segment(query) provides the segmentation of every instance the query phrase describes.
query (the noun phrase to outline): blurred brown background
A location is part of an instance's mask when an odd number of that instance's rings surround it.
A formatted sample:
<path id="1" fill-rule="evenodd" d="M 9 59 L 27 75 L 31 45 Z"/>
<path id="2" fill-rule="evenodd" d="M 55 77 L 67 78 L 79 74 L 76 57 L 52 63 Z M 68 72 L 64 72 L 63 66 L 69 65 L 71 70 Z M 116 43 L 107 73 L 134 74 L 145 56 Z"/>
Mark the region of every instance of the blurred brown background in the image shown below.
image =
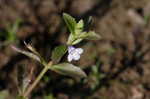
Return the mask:
<path id="1" fill-rule="evenodd" d="M 52 72 L 48 72 L 45 77 L 40 83 L 31 96 L 31 99 L 150 99 L 150 28 L 150 0 L 0 0 L 0 33 L 4 35 L 6 31 L 9 24 L 13 24 L 19 19 L 21 19 L 21 23 L 16 33 L 18 43 L 12 42 L 14 44 L 19 47 L 24 48 L 23 41 L 32 42 L 32 44 L 42 55 L 42 56 L 48 60 L 50 59 L 51 52 L 54 47 L 61 44 L 65 43 L 69 34 L 65 25 L 62 18 L 62 13 L 64 12 L 70 14 L 78 20 L 82 18 L 86 21 L 89 16 L 93 16 L 93 22 L 89 28 L 96 31 L 100 35 L 102 39 L 98 41 L 86 41 L 81 44 L 85 51 L 81 58 L 79 62 L 74 62 L 83 68 L 88 75 L 87 79 L 77 80 L 64 76 L 62 76 Z M 10 44 L 5 45 L 0 47 L 0 91 L 9 91 L 8 99 L 12 99 L 9 97 L 14 97 L 17 93 L 17 89 L 20 83 L 19 76 L 22 79 L 28 76 L 31 76 L 31 80 L 34 80 L 36 76 L 42 68 L 39 64 L 28 58 L 15 52 L 10 48 Z M 0 43 L 1 45 L 5 42 L 7 37 L 0 35 Z M 91 69 L 95 66 L 98 73 L 95 74 L 94 70 Z M 22 72 L 22 67 L 24 72 Z"/>

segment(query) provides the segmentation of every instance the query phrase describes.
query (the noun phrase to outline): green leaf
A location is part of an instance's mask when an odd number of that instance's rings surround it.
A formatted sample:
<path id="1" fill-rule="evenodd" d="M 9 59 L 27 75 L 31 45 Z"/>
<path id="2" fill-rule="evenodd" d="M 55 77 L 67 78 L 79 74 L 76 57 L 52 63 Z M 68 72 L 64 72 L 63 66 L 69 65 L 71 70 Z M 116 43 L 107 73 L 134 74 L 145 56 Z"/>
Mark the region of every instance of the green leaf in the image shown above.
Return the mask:
<path id="1" fill-rule="evenodd" d="M 74 18 L 68 14 L 64 13 L 63 14 L 63 18 L 69 30 L 72 34 L 75 34 L 75 29 L 77 22 L 76 24 L 75 18 Z"/>
<path id="2" fill-rule="evenodd" d="M 83 38 L 75 38 L 74 35 L 70 34 L 69 38 L 67 42 L 68 45 L 73 45 L 77 44 L 83 40 Z"/>
<path id="3" fill-rule="evenodd" d="M 76 28 L 77 29 L 79 29 L 83 31 L 84 26 L 84 22 L 85 21 L 81 20 L 77 23 Z"/>
<path id="4" fill-rule="evenodd" d="M 60 63 L 62 64 L 53 65 L 50 69 L 54 71 L 63 75 L 65 75 L 73 77 L 77 77 L 81 78 L 86 77 L 86 75 L 84 71 L 78 67 L 73 65 L 74 64 L 64 63 Z"/>
<path id="5" fill-rule="evenodd" d="M 58 46 L 53 50 L 51 58 L 53 62 L 54 63 L 58 63 L 66 52 L 67 52 L 67 46 L 63 45 L 59 45 L 61 46 Z"/>
<path id="6" fill-rule="evenodd" d="M 8 34 L 7 35 L 7 40 L 10 41 L 15 41 L 17 39 L 16 34 L 17 30 L 18 31 L 21 21 L 21 19 L 17 19 L 15 23 L 11 26 L 10 25 L 7 29 Z"/>
<path id="7" fill-rule="evenodd" d="M 92 16 L 89 16 L 86 20 L 85 18 L 85 22 L 84 29 L 87 30 L 92 23 Z"/>
<path id="8" fill-rule="evenodd" d="M 72 46 L 73 45 L 77 44 L 83 40 L 84 39 L 79 39 L 81 38 L 75 40 L 72 42 Z"/>
<path id="9" fill-rule="evenodd" d="M 70 34 L 67 42 L 67 45 L 72 45 L 72 43 L 74 39 L 74 35 L 72 34 Z"/>
<path id="10" fill-rule="evenodd" d="M 83 20 L 80 20 L 77 24 L 75 28 L 75 35 L 79 35 L 83 30 L 84 28 L 84 24 Z"/>
<path id="11" fill-rule="evenodd" d="M 29 57 L 41 63 L 42 62 L 40 58 L 36 55 L 30 52 L 26 51 L 25 51 L 14 46 L 12 46 L 12 49 L 16 51 Z"/>
<path id="12" fill-rule="evenodd" d="M 99 40 L 101 37 L 93 31 L 89 31 L 85 36 L 85 39 L 94 40 Z"/>
<path id="13" fill-rule="evenodd" d="M 21 19 L 17 19 L 13 25 L 11 31 L 9 32 L 13 32 L 11 33 L 16 34 L 17 30 L 18 32 L 19 27 L 22 22 L 22 20 Z"/>

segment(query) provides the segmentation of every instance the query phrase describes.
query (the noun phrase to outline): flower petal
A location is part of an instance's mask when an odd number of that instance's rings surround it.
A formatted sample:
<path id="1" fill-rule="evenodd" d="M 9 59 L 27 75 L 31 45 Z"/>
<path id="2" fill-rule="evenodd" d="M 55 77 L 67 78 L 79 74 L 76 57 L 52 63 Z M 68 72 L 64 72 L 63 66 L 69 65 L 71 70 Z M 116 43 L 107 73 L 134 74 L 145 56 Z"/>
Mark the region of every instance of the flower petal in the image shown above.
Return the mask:
<path id="1" fill-rule="evenodd" d="M 70 63 L 73 59 L 73 57 L 70 53 L 67 58 Z"/>
<path id="2" fill-rule="evenodd" d="M 77 54 L 73 56 L 74 61 L 75 60 L 79 60 L 80 59 L 80 55 L 78 54 Z"/>
<path id="3" fill-rule="evenodd" d="M 75 49 L 78 54 L 82 54 L 83 53 L 83 49 L 82 48 L 78 48 L 76 49 Z"/>
<path id="4" fill-rule="evenodd" d="M 71 51 L 72 51 L 76 48 L 72 46 L 69 46 L 68 48 L 68 52 L 71 53 Z"/>

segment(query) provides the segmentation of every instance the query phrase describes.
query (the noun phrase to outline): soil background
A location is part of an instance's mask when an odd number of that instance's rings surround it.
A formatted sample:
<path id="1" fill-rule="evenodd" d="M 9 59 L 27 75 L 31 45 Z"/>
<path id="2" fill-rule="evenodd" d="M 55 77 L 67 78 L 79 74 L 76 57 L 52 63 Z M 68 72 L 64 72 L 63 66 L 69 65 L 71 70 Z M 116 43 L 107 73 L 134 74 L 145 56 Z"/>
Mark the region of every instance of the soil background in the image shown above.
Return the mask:
<path id="1" fill-rule="evenodd" d="M 83 47 L 85 51 L 81 57 L 80 61 L 73 63 L 80 66 L 87 73 L 88 77 L 81 80 L 59 75 L 53 72 L 49 71 L 36 88 L 33 93 L 30 97 L 32 99 L 150 99 L 150 27 L 150 0 L 0 0 L 0 32 L 5 33 L 8 26 L 8 24 L 14 24 L 18 18 L 22 20 L 22 21 L 16 34 L 17 35 L 18 43 L 12 42 L 18 47 L 25 49 L 25 44 L 24 46 L 23 41 L 30 42 L 41 54 L 48 62 L 49 58 L 50 60 L 51 52 L 57 45 L 64 44 L 67 40 L 69 34 L 62 17 L 63 12 L 70 14 L 78 20 L 81 19 L 87 20 L 89 16 L 93 17 L 92 23 L 87 30 L 89 29 L 95 30 L 101 37 L 101 39 L 97 41 L 85 41 L 78 45 L 78 47 Z M 12 99 L 17 95 L 19 86 L 21 81 L 20 79 L 24 79 L 26 77 L 30 77 L 31 83 L 35 78 L 40 71 L 41 71 L 42 67 L 39 63 L 32 60 L 25 56 L 15 52 L 10 48 L 11 44 L 0 47 L 0 91 L 9 91 L 8 99 Z M 97 67 L 98 74 L 94 74 L 91 67 Z M 5 37 L 0 37 L 0 44 L 6 41 Z M 63 60 L 66 60 L 65 56 Z"/>

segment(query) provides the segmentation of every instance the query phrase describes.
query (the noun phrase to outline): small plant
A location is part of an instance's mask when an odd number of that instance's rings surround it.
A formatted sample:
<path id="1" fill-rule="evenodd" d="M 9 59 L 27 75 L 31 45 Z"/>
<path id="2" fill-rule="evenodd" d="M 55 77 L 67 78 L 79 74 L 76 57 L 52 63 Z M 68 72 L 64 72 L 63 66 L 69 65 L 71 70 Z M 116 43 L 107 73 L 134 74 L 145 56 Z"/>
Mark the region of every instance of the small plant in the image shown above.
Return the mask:
<path id="1" fill-rule="evenodd" d="M 36 49 L 29 44 L 27 44 L 24 42 L 26 47 L 27 47 L 29 51 L 25 51 L 13 46 L 12 47 L 14 50 L 27 56 L 37 61 L 43 65 L 44 66 L 42 71 L 41 72 L 37 77 L 35 81 L 30 85 L 26 85 L 26 88 L 23 88 L 26 90 L 22 90 L 20 93 L 21 99 L 25 99 L 28 98 L 28 97 L 32 91 L 36 86 L 47 71 L 51 70 L 56 72 L 60 74 L 68 76 L 81 78 L 86 77 L 86 75 L 84 71 L 80 68 L 70 63 L 70 62 L 74 60 L 76 61 L 80 59 L 80 55 L 85 51 L 81 48 L 76 48 L 73 46 L 81 42 L 82 40 L 87 39 L 92 40 L 96 40 L 100 38 L 99 34 L 98 36 L 94 31 L 87 31 L 89 32 L 84 31 L 84 24 L 83 20 L 81 20 L 78 22 L 71 16 L 65 13 L 64 12 L 63 17 L 65 22 L 70 32 L 70 34 L 67 42 L 66 45 L 61 45 L 56 47 L 52 52 L 51 61 L 47 62 L 45 60 L 36 50 Z M 68 50 L 68 54 L 67 58 L 68 62 L 60 63 L 61 58 L 67 53 Z"/>
<path id="2" fill-rule="evenodd" d="M 146 15 L 145 17 L 144 15 L 144 21 L 147 26 L 148 24 L 148 23 L 150 20 L 150 15 Z"/>
<path id="3" fill-rule="evenodd" d="M 0 47 L 10 45 L 8 44 L 16 43 L 18 40 L 16 34 L 17 30 L 18 31 L 21 21 L 20 19 L 17 19 L 14 24 L 10 25 L 10 23 L 6 29 L 6 30 L 5 34 L 4 32 L 0 32 L 0 38 L 4 38 L 5 40 L 1 43 Z"/>
<path id="4" fill-rule="evenodd" d="M 92 81 L 90 85 L 91 85 L 91 91 L 94 91 L 95 90 L 97 86 L 99 86 L 101 82 L 100 83 L 101 79 L 102 79 L 106 76 L 105 75 L 99 71 L 100 66 L 99 68 L 100 64 L 99 60 L 96 64 L 96 65 L 91 66 L 91 71 L 89 75 L 89 79 L 93 80 Z"/>

